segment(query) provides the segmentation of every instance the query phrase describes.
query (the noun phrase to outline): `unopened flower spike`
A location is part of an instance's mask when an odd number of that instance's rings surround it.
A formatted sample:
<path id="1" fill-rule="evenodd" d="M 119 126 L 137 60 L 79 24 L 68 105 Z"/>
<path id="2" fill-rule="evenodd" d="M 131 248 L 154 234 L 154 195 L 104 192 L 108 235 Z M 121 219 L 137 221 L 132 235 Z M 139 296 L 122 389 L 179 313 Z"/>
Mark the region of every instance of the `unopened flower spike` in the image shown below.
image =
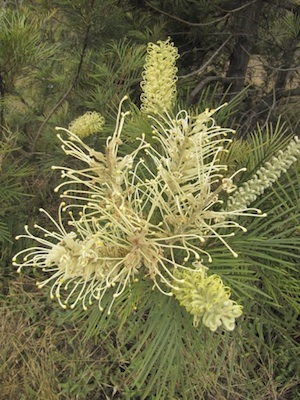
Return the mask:
<path id="1" fill-rule="evenodd" d="M 98 133 L 102 131 L 105 123 L 105 119 L 100 113 L 94 112 L 86 112 L 85 114 L 79 117 L 73 121 L 69 124 L 69 130 L 79 137 L 84 138 L 95 133 Z"/>
<path id="2" fill-rule="evenodd" d="M 151 43 L 148 44 L 146 60 L 144 67 L 144 71 L 142 74 L 143 81 L 141 83 L 142 92 L 141 99 L 141 111 L 145 113 L 151 113 L 162 112 L 165 110 L 170 110 L 174 104 L 176 98 L 177 88 L 176 90 L 177 72 L 176 61 L 179 57 L 177 49 L 169 39 L 165 41 L 158 41 L 157 44 Z"/>
<path id="3" fill-rule="evenodd" d="M 281 150 L 267 162 L 253 175 L 251 179 L 242 184 L 228 199 L 226 211 L 230 212 L 234 210 L 239 211 L 247 211 L 247 207 L 259 196 L 263 194 L 265 190 L 273 185 L 280 177 L 282 173 L 287 171 L 298 158 L 300 154 L 300 140 L 296 135 L 284 150 Z"/>

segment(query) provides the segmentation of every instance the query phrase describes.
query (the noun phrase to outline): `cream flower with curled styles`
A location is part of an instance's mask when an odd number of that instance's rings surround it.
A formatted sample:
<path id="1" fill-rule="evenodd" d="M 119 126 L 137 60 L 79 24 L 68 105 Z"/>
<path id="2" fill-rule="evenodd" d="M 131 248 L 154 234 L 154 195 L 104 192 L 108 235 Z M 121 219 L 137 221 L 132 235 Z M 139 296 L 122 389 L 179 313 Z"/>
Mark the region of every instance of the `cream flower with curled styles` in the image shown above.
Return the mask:
<path id="1" fill-rule="evenodd" d="M 73 133 L 65 129 L 67 140 L 59 135 L 63 149 L 67 155 L 74 157 L 86 165 L 77 168 L 53 167 L 61 171 L 63 182 L 56 189 L 65 188 L 61 195 L 68 203 L 61 203 L 58 223 L 46 213 L 56 228 L 56 233 L 39 226 L 35 226 L 47 236 L 41 238 L 30 233 L 26 226 L 26 237 L 37 241 L 39 246 L 23 250 L 16 255 L 14 262 L 20 272 L 23 267 L 37 267 L 51 276 L 38 284 L 39 288 L 52 283 L 50 291 L 51 297 L 56 297 L 63 308 L 68 306 L 73 308 L 80 302 L 85 310 L 92 302 L 98 302 L 101 311 L 103 299 L 109 288 L 112 297 L 110 311 L 115 299 L 123 293 L 127 285 L 137 279 L 151 279 L 154 287 L 169 296 L 184 285 L 184 275 L 178 276 L 177 271 L 193 271 L 189 266 L 204 255 L 211 261 L 210 255 L 205 248 L 206 239 L 216 237 L 236 256 L 236 252 L 226 243 L 226 237 L 232 235 L 236 229 L 246 230 L 236 222 L 230 220 L 230 213 L 220 211 L 220 194 L 227 191 L 233 176 L 229 177 L 225 185 L 223 174 L 227 168 L 218 161 L 230 130 L 219 128 L 211 117 L 214 111 L 207 111 L 195 117 L 182 110 L 174 119 L 167 114 L 151 119 L 158 146 L 149 145 L 142 134 L 131 153 L 121 156 L 119 150 L 122 145 L 122 130 L 128 112 L 122 113 L 123 98 L 120 105 L 115 131 L 108 139 L 104 153 L 92 149 Z M 67 228 L 63 226 L 62 211 L 68 212 Z M 225 227 L 231 232 L 219 235 L 218 230 Z"/>
<path id="2" fill-rule="evenodd" d="M 22 250 L 13 260 L 14 265 L 18 266 L 18 272 L 21 272 L 22 268 L 27 267 L 40 268 L 51 276 L 36 284 L 40 289 L 51 282 L 50 296 L 53 300 L 55 297 L 63 308 L 69 307 L 74 308 L 79 301 L 85 309 L 95 301 L 98 301 L 101 310 L 101 300 L 107 289 L 117 286 L 117 295 L 126 285 L 127 280 L 137 272 L 134 268 L 122 269 L 125 251 L 123 247 L 102 241 L 103 232 L 99 231 L 95 234 L 88 230 L 82 228 L 79 234 L 75 231 L 67 232 L 62 224 L 61 215 L 66 203 L 61 203 L 59 210 L 59 224 L 46 211 L 41 209 L 55 225 L 56 232 L 47 230 L 39 225 L 34 226 L 44 233 L 44 237 L 35 236 L 25 227 L 26 235 L 18 235 L 17 240 L 23 237 L 35 240 L 40 245 Z M 18 259 L 23 255 L 23 262 L 19 264 Z"/>
<path id="3" fill-rule="evenodd" d="M 225 144 L 232 141 L 226 136 L 235 132 L 230 129 L 226 129 L 216 125 L 212 117 L 217 110 L 208 110 L 194 117 L 182 109 L 174 119 L 167 113 L 149 118 L 153 123 L 153 133 L 159 144 L 159 152 L 152 146 L 144 150 L 157 166 L 157 176 L 152 188 L 156 202 L 162 218 L 161 224 L 167 232 L 175 238 L 185 247 L 188 254 L 193 254 L 192 248 L 199 259 L 201 253 L 207 255 L 210 262 L 211 258 L 204 246 L 205 241 L 212 237 L 217 237 L 232 253 L 234 257 L 238 256 L 226 241 L 226 237 L 234 235 L 234 229 L 240 229 L 246 232 L 246 228 L 231 219 L 236 210 L 229 212 L 222 211 L 220 206 L 223 202 L 221 196 L 233 190 L 233 177 L 242 170 L 237 171 L 231 176 L 224 178 L 224 174 L 227 170 L 227 166 L 220 163 L 221 154 L 226 151 Z M 249 215 L 259 215 L 260 210 L 249 210 Z M 226 234 L 222 235 L 217 232 L 222 228 L 227 228 Z"/>
<path id="4" fill-rule="evenodd" d="M 122 105 L 128 98 L 126 95 L 120 102 L 115 129 L 112 135 L 107 138 L 105 152 L 101 152 L 97 151 L 86 144 L 76 135 L 72 131 L 62 128 L 56 128 L 67 134 L 67 138 L 62 137 L 59 133 L 58 137 L 62 143 L 62 148 L 66 155 L 71 156 L 88 165 L 81 169 L 75 169 L 57 166 L 53 166 L 52 169 L 61 170 L 62 183 L 56 187 L 55 191 L 58 192 L 61 188 L 75 184 L 81 186 L 80 189 L 68 189 L 64 191 L 61 197 L 84 202 L 88 202 L 94 199 L 101 202 L 112 196 L 118 197 L 125 189 L 125 187 L 128 183 L 128 175 L 133 166 L 134 160 L 142 149 L 148 145 L 143 138 L 139 141 L 139 146 L 129 154 L 122 156 L 119 155 L 119 147 L 122 143 L 121 135 L 125 119 L 129 112 L 122 112 Z"/>

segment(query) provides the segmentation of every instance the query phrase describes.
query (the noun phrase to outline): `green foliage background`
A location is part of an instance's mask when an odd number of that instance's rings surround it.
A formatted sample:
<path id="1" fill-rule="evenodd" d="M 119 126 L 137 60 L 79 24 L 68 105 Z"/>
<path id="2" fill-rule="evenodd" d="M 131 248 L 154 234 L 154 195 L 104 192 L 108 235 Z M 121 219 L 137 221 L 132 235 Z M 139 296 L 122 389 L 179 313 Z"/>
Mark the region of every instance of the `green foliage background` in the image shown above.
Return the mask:
<path id="1" fill-rule="evenodd" d="M 113 127 L 119 101 L 127 93 L 134 105 L 139 106 L 140 83 L 147 43 L 172 37 L 181 55 L 179 62 L 179 105 L 200 111 L 207 107 L 215 107 L 229 100 L 229 104 L 216 115 L 219 125 L 236 127 L 238 139 L 225 160 L 230 167 L 247 166 L 247 173 L 240 177 L 246 181 L 255 170 L 286 144 L 299 127 L 297 115 L 299 98 L 295 90 L 280 98 L 265 110 L 258 105 L 268 104 L 269 86 L 281 93 L 271 72 L 266 78 L 265 86 L 256 87 L 252 81 L 246 81 L 242 91 L 235 94 L 222 78 L 234 45 L 233 39 L 211 60 L 213 54 L 235 29 L 243 2 L 223 1 L 151 1 L 81 0 L 37 1 L 2 1 L 0 12 L 0 124 L 1 136 L 0 159 L 0 181 L 1 309 L 0 362 L 1 399 L 295 399 L 300 396 L 297 385 L 300 377 L 299 362 L 299 244 L 300 172 L 297 163 L 269 190 L 254 205 L 268 213 L 268 218 L 245 221 L 249 233 L 235 235 L 229 243 L 239 255 L 236 260 L 213 240 L 209 244 L 213 260 L 210 269 L 221 276 L 225 283 L 232 288 L 235 300 L 244 305 L 244 312 L 234 332 L 211 332 L 205 327 L 193 328 L 190 317 L 175 300 L 153 292 L 148 284 L 133 285 L 118 300 L 113 315 L 100 314 L 97 306 L 86 312 L 79 309 L 63 311 L 34 286 L 36 271 L 28 277 L 17 277 L 11 263 L 11 256 L 25 246 L 24 241 L 14 242 L 14 236 L 23 231 L 23 224 L 44 223 L 38 209 L 43 206 L 54 216 L 60 199 L 52 192 L 60 177 L 49 167 L 73 163 L 62 152 L 54 130 L 57 125 L 67 127 L 72 120 L 88 110 L 101 112 L 108 122 L 101 137 L 90 137 L 89 143 L 101 149 Z M 299 7 L 291 1 L 286 9 L 263 1 L 254 51 L 270 65 L 279 65 L 287 49 L 299 36 Z M 142 121 L 130 121 L 125 131 L 128 143 L 148 126 Z M 297 71 L 291 63 L 289 82 L 297 81 Z M 209 83 L 191 97 L 192 91 L 205 81 Z M 200 74 L 194 72 L 211 59 Z M 300 59 L 296 50 L 292 62 Z M 222 9 L 228 17 L 215 21 L 223 16 Z M 278 17 L 282 18 L 284 24 L 278 24 Z"/>

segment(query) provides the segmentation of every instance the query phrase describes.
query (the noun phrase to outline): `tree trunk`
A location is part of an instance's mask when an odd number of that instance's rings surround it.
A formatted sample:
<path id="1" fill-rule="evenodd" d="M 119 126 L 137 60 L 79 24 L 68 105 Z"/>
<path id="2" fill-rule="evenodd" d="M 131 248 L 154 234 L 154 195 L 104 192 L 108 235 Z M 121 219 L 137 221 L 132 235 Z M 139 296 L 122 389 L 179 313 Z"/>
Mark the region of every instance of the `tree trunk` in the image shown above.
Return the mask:
<path id="1" fill-rule="evenodd" d="M 236 37 L 236 41 L 232 52 L 229 59 L 229 67 L 225 78 L 231 79 L 230 91 L 228 95 L 228 101 L 243 89 L 247 68 L 252 50 L 255 43 L 259 17 L 261 12 L 262 4 L 262 0 L 258 0 L 251 4 L 240 12 L 239 20 L 233 33 Z"/>
<path id="2" fill-rule="evenodd" d="M 287 40 L 286 46 L 283 52 L 282 57 L 282 61 L 280 69 L 278 72 L 277 78 L 274 87 L 275 91 L 283 90 L 286 89 L 287 81 L 294 63 L 295 54 L 298 48 L 298 45 L 300 37 L 300 31 L 297 36 L 290 37 L 288 41 Z"/>

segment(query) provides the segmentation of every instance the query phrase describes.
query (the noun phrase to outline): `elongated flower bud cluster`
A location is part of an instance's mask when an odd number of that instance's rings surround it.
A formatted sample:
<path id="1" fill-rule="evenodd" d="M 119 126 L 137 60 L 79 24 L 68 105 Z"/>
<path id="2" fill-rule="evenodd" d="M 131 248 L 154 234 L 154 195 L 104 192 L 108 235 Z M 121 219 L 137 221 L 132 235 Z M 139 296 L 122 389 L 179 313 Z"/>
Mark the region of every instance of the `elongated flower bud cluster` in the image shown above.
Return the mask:
<path id="1" fill-rule="evenodd" d="M 81 138 L 83 138 L 93 134 L 98 133 L 102 131 L 105 123 L 105 121 L 104 117 L 100 114 L 96 112 L 86 112 L 85 114 L 79 117 L 70 123 L 69 128 L 69 130 L 73 132 L 76 135 Z"/>
<path id="2" fill-rule="evenodd" d="M 146 62 L 144 66 L 144 71 L 142 75 L 143 79 L 141 86 L 143 92 L 141 96 L 141 112 L 148 113 L 162 112 L 165 110 L 170 110 L 172 107 L 176 98 L 176 87 L 177 75 L 176 61 L 179 56 L 177 48 L 173 46 L 175 45 L 169 40 L 165 41 L 158 41 L 157 44 L 151 43 L 148 44 L 148 53 L 146 58 Z"/>
<path id="3" fill-rule="evenodd" d="M 269 161 L 256 172 L 251 179 L 241 185 L 238 189 L 228 200 L 227 211 L 238 210 L 244 210 L 259 196 L 263 194 L 266 189 L 272 186 L 272 184 L 278 180 L 283 172 L 286 172 L 297 159 L 300 153 L 300 140 L 296 135 L 288 145 L 285 150 L 280 150 L 277 155 L 272 157 Z"/>

